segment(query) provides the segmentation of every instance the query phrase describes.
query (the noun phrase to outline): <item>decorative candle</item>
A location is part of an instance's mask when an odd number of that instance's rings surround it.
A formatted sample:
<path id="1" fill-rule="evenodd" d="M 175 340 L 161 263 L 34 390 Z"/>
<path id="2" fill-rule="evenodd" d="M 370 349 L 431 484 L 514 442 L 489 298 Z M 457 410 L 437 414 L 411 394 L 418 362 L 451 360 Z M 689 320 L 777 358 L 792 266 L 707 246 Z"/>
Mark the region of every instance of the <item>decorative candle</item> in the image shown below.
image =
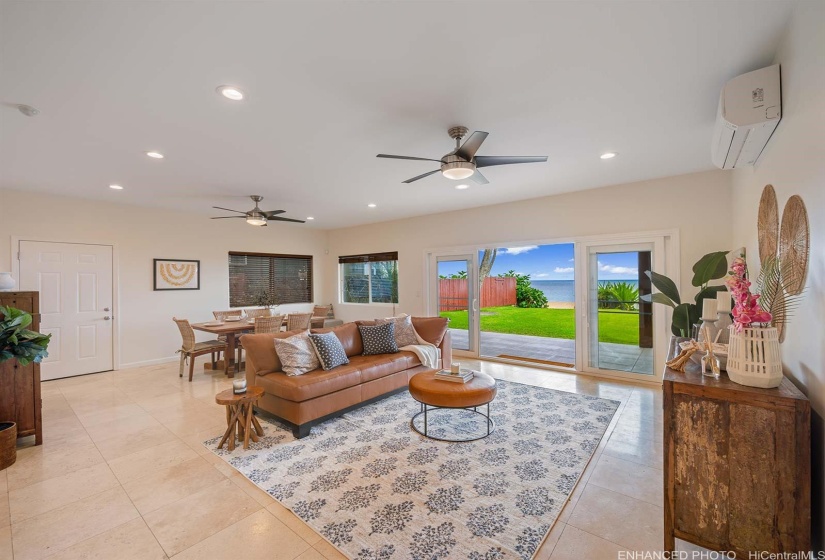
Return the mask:
<path id="1" fill-rule="evenodd" d="M 702 319 L 706 319 L 714 321 L 717 319 L 717 299 L 705 298 L 703 301 L 703 306 Z"/>
<path id="2" fill-rule="evenodd" d="M 460 370 L 460 363 L 456 362 L 453 362 L 451 365 L 451 373 L 458 374 Z"/>
<path id="3" fill-rule="evenodd" d="M 716 300 L 717 302 L 717 313 L 731 313 L 731 297 L 729 292 L 724 291 L 722 292 L 718 292 Z"/>

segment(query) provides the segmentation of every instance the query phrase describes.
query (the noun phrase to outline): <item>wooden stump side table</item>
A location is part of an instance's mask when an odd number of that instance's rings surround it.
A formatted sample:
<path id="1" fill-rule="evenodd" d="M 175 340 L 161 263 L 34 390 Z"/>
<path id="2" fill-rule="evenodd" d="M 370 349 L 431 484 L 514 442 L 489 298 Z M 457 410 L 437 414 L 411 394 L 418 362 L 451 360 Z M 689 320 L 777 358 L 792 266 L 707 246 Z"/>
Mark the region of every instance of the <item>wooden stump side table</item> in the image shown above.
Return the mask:
<path id="1" fill-rule="evenodd" d="M 232 452 L 235 448 L 235 438 L 243 442 L 243 448 L 248 450 L 250 438 L 256 443 L 259 436 L 263 436 L 263 430 L 253 412 L 253 406 L 264 393 L 262 387 L 249 387 L 244 394 L 234 394 L 232 389 L 228 389 L 217 394 L 215 398 L 217 404 L 226 406 L 227 428 L 225 433 L 219 443 L 218 450 L 228 441 L 228 449 Z"/>

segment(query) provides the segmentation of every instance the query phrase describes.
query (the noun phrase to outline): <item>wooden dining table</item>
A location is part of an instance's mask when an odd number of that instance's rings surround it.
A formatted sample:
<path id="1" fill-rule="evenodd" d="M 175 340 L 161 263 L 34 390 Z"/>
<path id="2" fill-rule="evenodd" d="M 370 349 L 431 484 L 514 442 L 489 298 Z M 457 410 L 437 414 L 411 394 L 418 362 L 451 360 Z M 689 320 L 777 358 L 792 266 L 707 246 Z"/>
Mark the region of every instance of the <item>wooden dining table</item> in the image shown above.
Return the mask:
<path id="1" fill-rule="evenodd" d="M 248 332 L 254 331 L 254 321 L 251 322 L 245 319 L 238 321 L 225 321 L 219 324 L 215 321 L 203 323 L 194 323 L 190 325 L 193 329 L 217 335 L 222 335 L 226 337 L 227 345 L 227 349 L 224 353 L 224 370 L 226 375 L 233 378 L 235 373 L 239 373 L 240 364 L 235 364 L 235 353 L 237 346 L 237 337 Z M 322 328 L 324 325 L 325 317 L 313 317 L 311 320 L 311 328 Z M 285 319 L 283 328 L 285 328 L 286 321 Z"/>
<path id="2" fill-rule="evenodd" d="M 227 348 L 224 354 L 224 371 L 227 376 L 234 377 L 235 373 L 239 372 L 239 364 L 235 364 L 235 353 L 237 346 L 237 342 L 236 337 L 243 334 L 254 330 L 254 324 L 244 319 L 239 321 L 226 321 L 219 324 L 216 322 L 196 323 L 190 325 L 195 330 L 206 332 L 217 335 L 225 335 L 227 343 Z"/>

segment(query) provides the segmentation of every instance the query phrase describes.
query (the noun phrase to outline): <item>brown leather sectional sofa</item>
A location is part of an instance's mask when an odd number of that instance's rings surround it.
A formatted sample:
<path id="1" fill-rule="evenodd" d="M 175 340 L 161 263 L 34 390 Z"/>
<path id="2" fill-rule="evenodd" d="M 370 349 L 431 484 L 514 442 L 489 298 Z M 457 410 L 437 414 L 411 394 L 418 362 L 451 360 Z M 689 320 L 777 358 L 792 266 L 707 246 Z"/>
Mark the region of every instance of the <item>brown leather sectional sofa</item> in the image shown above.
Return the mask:
<path id="1" fill-rule="evenodd" d="M 390 354 L 364 356 L 361 336 L 356 323 L 346 323 L 333 328 L 314 329 L 310 332 L 334 332 L 342 344 L 351 363 L 325 371 L 320 369 L 298 376 L 287 376 L 281 369 L 281 364 L 275 351 L 273 339 L 291 336 L 301 331 L 243 335 L 240 340 L 246 353 L 246 375 L 249 386 L 261 386 L 265 393 L 258 403 L 258 407 L 291 424 L 296 437 L 301 438 L 308 435 L 312 426 L 348 410 L 402 390 L 408 386 L 409 380 L 414 374 L 429 369 L 421 365 L 418 355 L 406 351 Z M 441 367 L 448 368 L 451 363 L 451 342 L 446 319 L 439 317 L 412 317 L 412 323 L 421 338 L 439 347 L 441 351 Z"/>

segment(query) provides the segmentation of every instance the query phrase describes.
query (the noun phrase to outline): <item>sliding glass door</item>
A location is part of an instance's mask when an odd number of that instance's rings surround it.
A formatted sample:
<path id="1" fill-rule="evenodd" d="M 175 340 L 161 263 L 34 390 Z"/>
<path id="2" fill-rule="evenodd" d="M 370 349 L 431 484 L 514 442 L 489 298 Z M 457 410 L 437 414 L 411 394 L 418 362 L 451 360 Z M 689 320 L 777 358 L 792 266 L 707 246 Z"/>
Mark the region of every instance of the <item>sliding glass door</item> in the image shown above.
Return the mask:
<path id="1" fill-rule="evenodd" d="M 427 291 L 428 313 L 449 318 L 453 347 L 457 355 L 569 369 L 600 375 L 650 381 L 660 380 L 668 338 L 668 315 L 664 307 L 641 303 L 640 297 L 650 293 L 651 285 L 644 271 L 651 270 L 678 278 L 678 241 L 672 232 L 607 237 L 606 236 L 541 243 L 460 247 L 427 253 Z"/>
<path id="2" fill-rule="evenodd" d="M 477 354 L 477 328 L 478 306 L 477 265 L 473 254 L 466 255 L 439 255 L 435 257 L 435 290 L 436 310 L 438 315 L 449 318 L 449 329 L 451 334 L 453 350 L 473 355 Z"/>
<path id="3" fill-rule="evenodd" d="M 660 375 L 655 366 L 656 346 L 654 342 L 654 329 L 660 329 L 663 319 L 653 306 L 640 300 L 641 296 L 651 293 L 650 281 L 645 272 L 649 270 L 664 271 L 663 243 L 655 240 L 630 243 L 600 244 L 588 244 L 583 249 L 586 259 L 585 291 L 586 295 L 585 323 L 580 331 L 583 341 L 582 370 L 592 372 L 609 372 L 623 377 L 656 378 Z"/>

